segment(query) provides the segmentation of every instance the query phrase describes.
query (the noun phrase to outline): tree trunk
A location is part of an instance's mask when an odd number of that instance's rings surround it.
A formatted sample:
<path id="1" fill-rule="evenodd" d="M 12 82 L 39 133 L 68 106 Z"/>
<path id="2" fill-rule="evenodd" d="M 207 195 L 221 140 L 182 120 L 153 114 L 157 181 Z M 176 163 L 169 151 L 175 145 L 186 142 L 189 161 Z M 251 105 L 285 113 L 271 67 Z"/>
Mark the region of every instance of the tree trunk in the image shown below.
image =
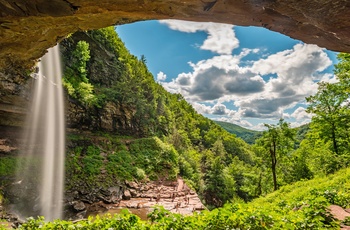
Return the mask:
<path id="1" fill-rule="evenodd" d="M 336 154 L 337 155 L 339 155 L 339 153 L 336 137 L 336 128 L 333 122 L 332 125 L 332 139 L 334 151 Z"/>
<path id="2" fill-rule="evenodd" d="M 271 166 L 273 178 L 274 187 L 274 191 L 276 191 L 278 188 L 277 184 L 276 167 L 277 162 L 276 153 L 276 144 L 277 143 L 273 142 L 273 149 L 270 149 L 271 159 Z"/>

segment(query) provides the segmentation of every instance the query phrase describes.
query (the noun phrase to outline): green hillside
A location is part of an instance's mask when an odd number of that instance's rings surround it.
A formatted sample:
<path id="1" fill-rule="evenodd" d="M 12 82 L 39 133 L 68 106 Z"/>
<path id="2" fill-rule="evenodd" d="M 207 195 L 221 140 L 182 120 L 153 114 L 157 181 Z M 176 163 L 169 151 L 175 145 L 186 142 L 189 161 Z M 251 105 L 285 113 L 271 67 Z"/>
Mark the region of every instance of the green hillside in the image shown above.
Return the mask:
<path id="1" fill-rule="evenodd" d="M 220 121 L 214 121 L 227 131 L 232 134 L 234 134 L 238 137 L 242 139 L 249 144 L 253 144 L 257 138 L 258 138 L 261 136 L 262 132 L 258 131 L 256 131 L 244 128 L 238 125 L 232 123 Z"/>
<path id="2" fill-rule="evenodd" d="M 69 96 L 69 102 L 67 111 L 67 121 L 70 128 L 92 132 L 96 141 L 92 141 L 81 135 L 76 131 L 70 140 L 72 148 L 68 149 L 68 160 L 67 175 L 73 175 L 71 180 L 67 181 L 67 187 L 77 190 L 77 185 L 84 184 L 88 177 L 90 187 L 85 189 L 95 189 L 100 186 L 101 181 L 107 182 L 103 186 L 112 185 L 108 182 L 130 180 L 173 180 L 180 175 L 188 184 L 197 191 L 206 205 L 210 208 L 221 206 L 235 196 L 246 201 L 258 196 L 255 189 L 258 185 L 253 181 L 243 180 L 243 173 L 253 173 L 257 169 L 254 165 L 254 154 L 250 146 L 240 139 L 229 133 L 212 121 L 197 113 L 191 105 L 179 94 L 171 94 L 155 81 L 152 75 L 148 70 L 145 57 L 138 58 L 129 53 L 115 31 L 113 27 L 98 30 L 75 33 L 61 43 L 61 48 L 65 65 L 64 72 L 64 85 Z M 100 170 L 105 170 L 105 174 L 100 174 Z M 108 146 L 102 141 L 96 139 L 104 139 Z"/>

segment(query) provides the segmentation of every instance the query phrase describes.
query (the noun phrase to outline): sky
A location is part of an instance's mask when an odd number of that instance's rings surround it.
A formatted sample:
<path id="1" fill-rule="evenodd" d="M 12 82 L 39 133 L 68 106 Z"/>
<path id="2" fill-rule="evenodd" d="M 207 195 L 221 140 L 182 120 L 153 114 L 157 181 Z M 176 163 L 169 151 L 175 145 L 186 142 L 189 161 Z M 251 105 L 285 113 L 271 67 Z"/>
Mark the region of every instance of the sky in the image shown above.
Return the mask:
<path id="1" fill-rule="evenodd" d="M 295 127 L 310 122 L 311 114 L 305 113 L 306 103 L 304 98 L 317 92 L 317 82 L 321 81 L 334 82 L 333 67 L 337 62 L 336 53 L 312 44 L 307 44 L 284 35 L 258 27 L 245 27 L 226 24 L 206 22 L 194 22 L 174 20 L 163 20 L 159 21 L 147 21 L 117 26 L 116 30 L 130 52 L 139 58 L 144 54 L 149 69 L 154 76 L 155 80 L 171 93 L 180 93 L 201 114 L 213 120 L 218 120 L 233 123 L 252 130 L 264 130 L 264 124 L 276 124 L 281 117 Z"/>

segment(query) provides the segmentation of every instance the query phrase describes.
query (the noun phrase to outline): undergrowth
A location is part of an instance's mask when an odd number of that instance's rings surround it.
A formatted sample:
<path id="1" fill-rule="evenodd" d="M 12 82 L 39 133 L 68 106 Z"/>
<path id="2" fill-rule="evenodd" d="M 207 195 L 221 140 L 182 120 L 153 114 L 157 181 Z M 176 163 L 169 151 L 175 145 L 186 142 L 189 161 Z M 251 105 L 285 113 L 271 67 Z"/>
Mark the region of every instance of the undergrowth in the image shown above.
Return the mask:
<path id="1" fill-rule="evenodd" d="M 143 221 L 138 217 L 126 211 L 119 215 L 91 218 L 75 223 L 70 221 L 58 220 L 51 222 L 45 222 L 42 217 L 35 219 L 31 218 L 19 228 L 22 229 L 120 229 L 258 229 L 339 229 L 340 222 L 334 219 L 327 208 L 331 204 L 339 205 L 345 208 L 349 207 L 350 201 L 349 189 L 350 169 L 344 169 L 335 174 L 325 177 L 315 179 L 308 181 L 304 181 L 285 186 L 279 190 L 264 197 L 259 198 L 247 203 L 239 201 L 228 203 L 222 208 L 206 211 L 190 216 L 185 216 L 178 214 L 171 213 L 162 207 L 156 207 L 149 215 L 148 221 Z"/>

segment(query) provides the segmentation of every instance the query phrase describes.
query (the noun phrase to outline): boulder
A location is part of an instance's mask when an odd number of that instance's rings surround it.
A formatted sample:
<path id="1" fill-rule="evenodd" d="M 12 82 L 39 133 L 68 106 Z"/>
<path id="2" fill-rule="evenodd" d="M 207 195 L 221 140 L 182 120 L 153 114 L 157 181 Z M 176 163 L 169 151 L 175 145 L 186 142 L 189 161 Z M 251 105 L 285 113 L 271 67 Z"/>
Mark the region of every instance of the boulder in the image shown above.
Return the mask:
<path id="1" fill-rule="evenodd" d="M 71 203 L 73 204 L 72 205 L 75 211 L 80 212 L 85 210 L 86 208 L 85 204 L 83 203 L 85 202 L 79 201 L 75 201 Z"/>
<path id="2" fill-rule="evenodd" d="M 130 200 L 131 196 L 131 194 L 129 190 L 125 190 L 123 194 L 123 199 L 126 200 Z"/>

